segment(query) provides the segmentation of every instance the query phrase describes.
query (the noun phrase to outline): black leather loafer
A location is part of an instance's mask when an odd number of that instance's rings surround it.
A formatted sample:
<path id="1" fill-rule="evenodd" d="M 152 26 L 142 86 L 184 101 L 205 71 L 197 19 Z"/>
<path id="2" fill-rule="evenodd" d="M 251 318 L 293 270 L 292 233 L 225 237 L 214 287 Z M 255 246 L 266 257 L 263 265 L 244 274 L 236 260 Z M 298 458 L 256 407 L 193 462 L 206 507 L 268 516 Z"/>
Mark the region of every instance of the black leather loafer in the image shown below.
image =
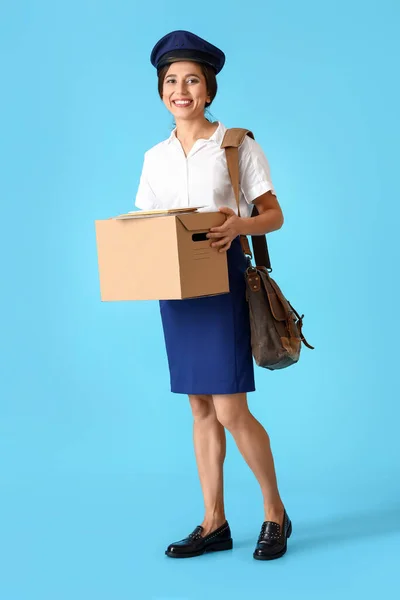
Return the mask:
<path id="1" fill-rule="evenodd" d="M 278 523 L 270 521 L 265 521 L 262 526 L 256 548 L 253 554 L 253 557 L 258 560 L 270 560 L 278 558 L 284 555 L 287 549 L 287 540 L 290 536 L 292 532 L 292 524 L 285 510 L 284 512 L 283 527 L 281 527 Z"/>
<path id="2" fill-rule="evenodd" d="M 202 537 L 203 527 L 198 525 L 190 535 L 182 540 L 169 545 L 165 553 L 168 556 L 174 558 L 187 558 L 199 556 L 207 552 L 223 551 L 232 549 L 233 545 L 230 528 L 227 521 L 222 526 L 217 529 L 206 536 Z"/>

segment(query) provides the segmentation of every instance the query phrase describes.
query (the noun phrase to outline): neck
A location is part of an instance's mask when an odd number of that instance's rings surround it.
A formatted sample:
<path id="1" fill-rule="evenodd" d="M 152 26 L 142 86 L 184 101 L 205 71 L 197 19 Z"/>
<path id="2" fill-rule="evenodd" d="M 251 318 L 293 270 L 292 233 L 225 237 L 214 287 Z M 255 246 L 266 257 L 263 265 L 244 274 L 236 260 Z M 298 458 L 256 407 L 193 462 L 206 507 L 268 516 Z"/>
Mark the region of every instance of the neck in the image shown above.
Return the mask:
<path id="1" fill-rule="evenodd" d="M 210 137 L 214 132 L 218 126 L 218 123 L 210 123 L 203 115 L 197 119 L 190 120 L 184 119 L 180 120 L 176 119 L 176 137 L 182 142 L 195 142 L 197 139 Z"/>

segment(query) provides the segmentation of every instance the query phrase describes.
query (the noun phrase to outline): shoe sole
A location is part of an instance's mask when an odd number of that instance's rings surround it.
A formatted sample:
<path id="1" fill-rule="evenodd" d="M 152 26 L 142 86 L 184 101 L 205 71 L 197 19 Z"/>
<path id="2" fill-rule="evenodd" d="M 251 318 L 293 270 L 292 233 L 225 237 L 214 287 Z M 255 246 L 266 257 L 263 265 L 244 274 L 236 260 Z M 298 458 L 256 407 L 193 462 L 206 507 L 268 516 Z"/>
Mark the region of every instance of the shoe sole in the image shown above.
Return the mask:
<path id="1" fill-rule="evenodd" d="M 269 556 L 260 556 L 253 553 L 253 557 L 254 559 L 264 561 L 277 559 L 281 557 L 286 553 L 287 549 L 287 541 L 286 541 L 285 546 L 279 553 Z M 289 539 L 291 535 L 292 531 L 292 523 L 290 523 L 287 534 L 286 539 L 286 540 Z"/>
<path id="2" fill-rule="evenodd" d="M 178 554 L 178 553 L 166 551 L 165 553 L 168 557 L 175 558 L 190 558 L 200 556 L 206 553 L 210 552 L 214 552 L 230 550 L 233 548 L 233 541 L 229 540 L 223 542 L 217 543 L 207 546 L 203 549 L 195 552 Z"/>

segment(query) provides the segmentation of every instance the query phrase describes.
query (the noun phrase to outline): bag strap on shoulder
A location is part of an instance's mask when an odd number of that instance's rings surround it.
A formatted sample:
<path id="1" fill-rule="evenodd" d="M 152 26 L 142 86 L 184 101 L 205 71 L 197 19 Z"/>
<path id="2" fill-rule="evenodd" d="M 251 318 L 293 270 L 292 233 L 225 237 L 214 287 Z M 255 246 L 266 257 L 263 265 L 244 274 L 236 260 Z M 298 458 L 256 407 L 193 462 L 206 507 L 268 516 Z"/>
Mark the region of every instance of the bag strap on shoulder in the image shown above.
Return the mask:
<path id="1" fill-rule="evenodd" d="M 225 150 L 229 174 L 235 196 L 238 212 L 240 218 L 240 184 L 239 161 L 239 148 L 247 135 L 255 140 L 253 133 L 249 130 L 241 128 L 231 128 L 226 130 L 224 137 L 221 144 L 221 148 Z M 260 236 L 252 236 L 252 244 L 256 266 L 265 267 L 270 271 L 272 270 L 269 255 L 266 237 L 264 234 Z M 250 256 L 252 256 L 250 250 L 247 238 L 246 236 L 241 236 L 241 240 L 243 251 Z M 254 204 L 251 217 L 257 216 L 259 212 Z"/>
<path id="2" fill-rule="evenodd" d="M 247 135 L 253 139 L 255 139 L 253 133 L 249 130 L 241 128 L 230 128 L 226 130 L 223 140 L 221 144 L 221 148 L 234 147 L 239 147 L 242 143 Z"/>

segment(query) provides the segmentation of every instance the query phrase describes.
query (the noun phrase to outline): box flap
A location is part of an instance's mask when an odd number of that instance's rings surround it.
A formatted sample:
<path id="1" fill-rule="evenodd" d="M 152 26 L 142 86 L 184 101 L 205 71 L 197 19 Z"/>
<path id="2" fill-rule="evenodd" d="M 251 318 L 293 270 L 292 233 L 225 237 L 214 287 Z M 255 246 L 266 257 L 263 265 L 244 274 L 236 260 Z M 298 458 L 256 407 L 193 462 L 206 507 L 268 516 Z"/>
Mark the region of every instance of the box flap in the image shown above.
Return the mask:
<path id="1" fill-rule="evenodd" d="M 131 211 L 116 216 L 111 218 L 120 220 L 121 219 L 133 219 L 164 216 L 173 215 L 181 213 L 191 213 L 197 211 L 198 207 L 185 207 L 183 208 L 164 209 L 140 210 Z"/>
<path id="2" fill-rule="evenodd" d="M 187 230 L 192 231 L 197 231 L 208 230 L 213 227 L 217 227 L 222 225 L 225 221 L 226 217 L 223 213 L 217 212 L 211 212 L 207 213 L 203 213 L 183 214 L 176 217 L 183 225 Z"/>

